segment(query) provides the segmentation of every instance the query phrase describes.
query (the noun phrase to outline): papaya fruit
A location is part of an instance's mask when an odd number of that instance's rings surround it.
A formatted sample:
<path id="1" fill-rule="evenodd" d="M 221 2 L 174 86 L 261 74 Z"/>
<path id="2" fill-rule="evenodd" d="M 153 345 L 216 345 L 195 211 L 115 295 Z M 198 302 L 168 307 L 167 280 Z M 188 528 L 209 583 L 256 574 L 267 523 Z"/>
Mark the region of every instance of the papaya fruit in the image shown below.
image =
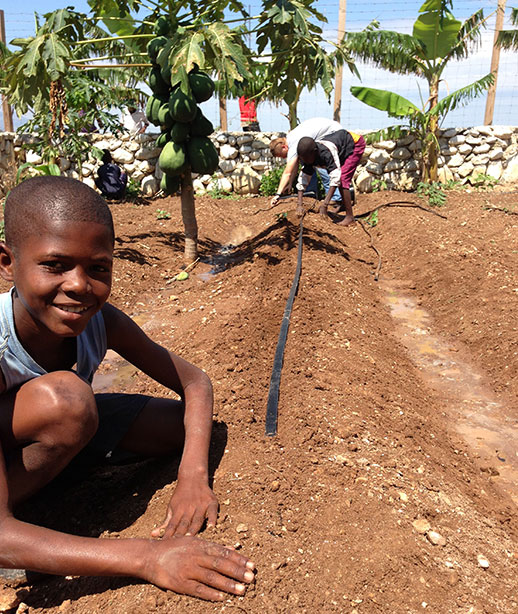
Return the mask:
<path id="1" fill-rule="evenodd" d="M 175 25 L 175 21 L 170 17 L 163 15 L 156 20 L 154 27 L 154 30 L 157 36 L 168 36 L 172 34 L 174 30 Z"/>
<path id="2" fill-rule="evenodd" d="M 170 87 L 169 83 L 170 79 L 166 81 L 162 78 L 161 71 L 158 66 L 153 66 L 150 71 L 148 81 L 153 94 L 161 96 L 167 96 L 169 93 Z"/>
<path id="3" fill-rule="evenodd" d="M 169 112 L 169 108 L 168 103 L 164 103 L 159 109 L 158 114 L 158 123 L 166 129 L 170 129 L 173 125 L 173 120 Z"/>
<path id="4" fill-rule="evenodd" d="M 203 174 L 213 174 L 219 166 L 219 155 L 214 145 L 210 139 L 204 136 L 193 136 L 187 143 L 187 157 L 191 167 L 192 172 Z"/>
<path id="5" fill-rule="evenodd" d="M 190 132 L 192 136 L 209 136 L 214 130 L 212 122 L 205 117 L 202 112 L 200 108 L 198 108 L 198 111 L 194 119 L 191 123 L 191 127 Z"/>
<path id="6" fill-rule="evenodd" d="M 169 88 L 170 90 L 171 74 L 171 67 L 169 64 L 165 64 L 160 70 L 161 77 L 168 85 L 169 83 Z"/>
<path id="7" fill-rule="evenodd" d="M 177 87 L 172 93 L 169 99 L 169 111 L 174 121 L 187 123 L 193 120 L 196 115 L 198 108 L 194 96 L 186 94 L 182 91 L 180 87 Z"/>
<path id="8" fill-rule="evenodd" d="M 148 98 L 145 112 L 146 116 L 151 123 L 157 126 L 160 124 L 158 117 L 158 113 L 160 108 L 164 103 L 164 99 L 153 95 Z"/>
<path id="9" fill-rule="evenodd" d="M 179 191 L 180 185 L 180 176 L 174 176 L 168 175 L 164 173 L 162 176 L 160 183 L 160 188 L 166 195 L 170 195 L 175 193 Z"/>
<path id="10" fill-rule="evenodd" d="M 173 141 L 169 141 L 163 148 L 158 160 L 159 167 L 165 174 L 174 176 L 179 175 L 187 168 L 187 164 L 185 147 L 181 144 L 174 143 Z"/>
<path id="11" fill-rule="evenodd" d="M 188 76 L 189 83 L 196 102 L 200 103 L 210 99 L 216 89 L 213 81 L 205 72 L 199 71 L 197 72 L 190 72 Z"/>
<path id="12" fill-rule="evenodd" d="M 163 131 L 157 138 L 155 142 L 157 148 L 163 148 L 166 144 L 168 142 L 171 140 L 170 133 L 169 131 Z"/>
<path id="13" fill-rule="evenodd" d="M 172 127 L 170 133 L 171 139 L 176 143 L 182 143 L 186 141 L 189 135 L 190 131 L 190 125 L 186 123 L 179 122 L 175 122 Z"/>
<path id="14" fill-rule="evenodd" d="M 147 45 L 147 51 L 148 55 L 152 62 L 156 63 L 157 58 L 158 54 L 162 48 L 169 40 L 164 36 L 157 36 L 149 41 Z"/>

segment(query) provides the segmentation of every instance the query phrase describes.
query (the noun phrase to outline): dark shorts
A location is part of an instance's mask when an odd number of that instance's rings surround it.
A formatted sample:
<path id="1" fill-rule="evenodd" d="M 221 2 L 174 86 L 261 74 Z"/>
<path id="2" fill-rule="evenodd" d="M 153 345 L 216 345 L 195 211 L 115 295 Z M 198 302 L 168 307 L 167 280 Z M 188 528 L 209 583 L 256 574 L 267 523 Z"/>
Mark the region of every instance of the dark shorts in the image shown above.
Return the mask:
<path id="1" fill-rule="evenodd" d="M 76 457 L 73 462 L 83 465 L 93 465 L 105 463 L 115 464 L 139 460 L 137 455 L 119 448 L 120 443 L 137 417 L 151 397 L 146 395 L 115 393 L 100 393 L 95 395 L 99 416 L 99 425 L 96 433 L 89 443 Z"/>

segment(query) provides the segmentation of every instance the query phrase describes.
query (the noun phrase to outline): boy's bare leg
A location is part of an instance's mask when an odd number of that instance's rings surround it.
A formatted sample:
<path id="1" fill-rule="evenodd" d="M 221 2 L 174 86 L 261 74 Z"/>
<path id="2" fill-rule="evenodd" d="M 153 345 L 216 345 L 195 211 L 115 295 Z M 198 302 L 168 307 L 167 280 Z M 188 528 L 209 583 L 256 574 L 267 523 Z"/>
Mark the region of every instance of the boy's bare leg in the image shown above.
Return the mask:
<path id="1" fill-rule="evenodd" d="M 15 391 L 3 394 L 0 401 L 0 437 L 5 456 L 8 460 L 7 475 L 10 505 L 14 506 L 29 497 L 47 484 L 63 470 L 77 453 L 84 447 L 96 432 L 98 421 L 95 400 L 90 386 L 73 373 L 57 371 L 28 381 Z"/>
<path id="2" fill-rule="evenodd" d="M 184 416 L 184 404 L 178 401 L 160 398 L 151 398 L 142 410 L 119 444 L 119 448 L 144 456 L 182 455 L 178 473 L 178 480 L 163 522 L 152 533 L 153 537 L 170 537 L 174 535 L 194 535 L 199 532 L 206 520 L 208 528 L 216 525 L 218 512 L 218 501 L 209 485 L 208 464 L 208 451 L 202 458 L 197 450 L 197 462 L 192 463 L 192 445 L 190 455 L 185 439 Z"/>
<path id="3" fill-rule="evenodd" d="M 349 189 L 344 188 L 340 187 L 340 190 L 346 213 L 344 219 L 338 223 L 338 225 L 347 226 L 351 225 L 355 223 L 353 212 L 352 203 Z"/>

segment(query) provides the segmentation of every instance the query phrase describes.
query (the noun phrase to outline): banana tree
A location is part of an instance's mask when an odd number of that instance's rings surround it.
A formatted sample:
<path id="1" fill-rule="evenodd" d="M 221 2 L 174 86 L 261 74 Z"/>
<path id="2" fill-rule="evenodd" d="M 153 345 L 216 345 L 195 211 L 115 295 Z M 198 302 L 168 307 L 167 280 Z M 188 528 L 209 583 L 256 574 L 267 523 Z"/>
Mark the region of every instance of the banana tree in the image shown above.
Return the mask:
<path id="1" fill-rule="evenodd" d="M 386 112 L 392 117 L 408 119 L 408 126 L 393 126 L 374 134 L 372 138 L 394 138 L 406 132 L 416 134 L 422 143 L 422 179 L 426 182 L 436 181 L 438 174 L 438 128 L 447 113 L 461 104 L 465 104 L 486 90 L 494 82 L 494 76 L 489 74 L 439 100 L 439 88 L 444 70 L 451 60 L 466 58 L 479 43 L 481 31 L 486 21 L 481 9 L 462 23 L 451 14 L 452 0 L 427 0 L 421 7 L 411 35 L 397 32 L 380 30 L 378 22 L 374 22 L 361 32 L 346 34 L 346 46 L 354 57 L 394 73 L 410 75 L 425 79 L 428 85 L 428 96 L 420 107 L 401 96 L 393 92 L 358 86 L 350 87 L 351 93 L 365 104 Z"/>

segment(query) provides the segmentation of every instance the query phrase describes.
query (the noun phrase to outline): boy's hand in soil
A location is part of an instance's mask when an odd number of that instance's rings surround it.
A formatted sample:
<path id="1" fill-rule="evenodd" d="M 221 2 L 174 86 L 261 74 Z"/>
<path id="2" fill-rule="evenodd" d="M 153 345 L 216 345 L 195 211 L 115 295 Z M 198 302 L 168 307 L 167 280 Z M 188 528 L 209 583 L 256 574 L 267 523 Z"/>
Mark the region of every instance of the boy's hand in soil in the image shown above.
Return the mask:
<path id="1" fill-rule="evenodd" d="M 220 601 L 226 598 L 226 593 L 241 595 L 246 591 L 245 583 L 250 583 L 254 578 L 254 563 L 233 549 L 192 537 L 186 536 L 176 536 L 159 542 L 152 542 L 152 545 L 157 547 L 157 558 L 154 564 L 150 566 L 146 575 L 146 579 L 156 585 L 180 593 L 187 594 L 207 600 Z"/>
<path id="2" fill-rule="evenodd" d="M 200 530 L 203 524 L 207 519 L 207 527 L 215 527 L 218 513 L 218 501 L 212 490 L 203 480 L 200 484 L 193 479 L 179 479 L 169 505 L 164 523 L 152 531 L 153 537 L 170 537 L 174 535 L 196 535 Z"/>

